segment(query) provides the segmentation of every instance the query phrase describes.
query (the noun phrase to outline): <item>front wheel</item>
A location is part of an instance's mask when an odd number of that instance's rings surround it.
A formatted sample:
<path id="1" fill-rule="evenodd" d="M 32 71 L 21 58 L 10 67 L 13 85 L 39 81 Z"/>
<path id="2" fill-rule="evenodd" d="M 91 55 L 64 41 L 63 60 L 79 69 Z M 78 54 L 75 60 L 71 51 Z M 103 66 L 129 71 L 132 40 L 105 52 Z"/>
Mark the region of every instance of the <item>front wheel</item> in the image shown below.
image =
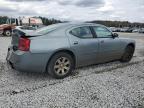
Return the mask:
<path id="1" fill-rule="evenodd" d="M 55 78 L 59 79 L 63 78 L 67 76 L 71 73 L 74 68 L 74 61 L 71 55 L 67 54 L 68 53 L 60 52 L 62 53 L 58 53 L 53 56 L 50 61 L 47 67 L 47 70 L 50 75 Z"/>
<path id="2" fill-rule="evenodd" d="M 123 55 L 120 61 L 123 62 L 128 62 L 132 59 L 134 51 L 134 47 L 129 45 L 130 46 L 127 46 Z"/>

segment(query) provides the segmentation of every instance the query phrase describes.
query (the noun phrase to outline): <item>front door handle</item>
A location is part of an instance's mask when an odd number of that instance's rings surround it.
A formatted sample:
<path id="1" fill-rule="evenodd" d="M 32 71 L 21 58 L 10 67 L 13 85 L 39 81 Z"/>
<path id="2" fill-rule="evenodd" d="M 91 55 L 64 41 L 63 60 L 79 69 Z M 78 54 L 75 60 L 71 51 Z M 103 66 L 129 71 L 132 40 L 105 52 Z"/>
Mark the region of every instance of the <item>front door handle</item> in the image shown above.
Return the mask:
<path id="1" fill-rule="evenodd" d="M 78 41 L 76 41 L 73 43 L 74 45 L 78 44 Z"/>

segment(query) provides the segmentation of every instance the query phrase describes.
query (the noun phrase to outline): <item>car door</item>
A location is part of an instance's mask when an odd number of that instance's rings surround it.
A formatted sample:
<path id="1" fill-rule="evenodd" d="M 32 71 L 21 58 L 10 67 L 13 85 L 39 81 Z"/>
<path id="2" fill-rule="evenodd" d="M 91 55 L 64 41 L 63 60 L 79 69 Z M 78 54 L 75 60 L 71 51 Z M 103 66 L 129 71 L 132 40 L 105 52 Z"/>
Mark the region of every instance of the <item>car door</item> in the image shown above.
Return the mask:
<path id="1" fill-rule="evenodd" d="M 93 29 L 96 34 L 96 36 L 99 42 L 99 58 L 101 62 L 112 60 L 120 58 L 122 52 L 121 49 L 122 51 L 121 43 L 120 39 L 118 37 L 114 38 L 113 38 L 112 34 L 113 35 L 111 31 L 107 28 L 103 26 L 93 26 Z"/>
<path id="2" fill-rule="evenodd" d="M 70 44 L 71 44 L 71 47 L 75 52 L 77 56 L 77 62 L 79 66 L 82 66 L 92 64 L 96 61 L 96 58 L 98 54 L 98 40 L 94 38 L 93 34 L 90 27 L 88 26 L 82 26 L 80 27 L 75 27 L 73 28 L 68 32 Z"/>

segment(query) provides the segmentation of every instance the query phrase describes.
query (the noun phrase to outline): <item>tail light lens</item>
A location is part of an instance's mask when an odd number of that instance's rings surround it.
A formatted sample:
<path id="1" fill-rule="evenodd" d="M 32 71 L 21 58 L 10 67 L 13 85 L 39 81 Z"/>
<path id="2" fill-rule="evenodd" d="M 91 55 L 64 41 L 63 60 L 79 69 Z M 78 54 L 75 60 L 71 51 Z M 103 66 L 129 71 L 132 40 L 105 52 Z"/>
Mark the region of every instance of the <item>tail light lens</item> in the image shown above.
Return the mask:
<path id="1" fill-rule="evenodd" d="M 29 51 L 30 47 L 30 40 L 27 38 L 20 38 L 19 42 L 18 49 L 22 51 Z"/>

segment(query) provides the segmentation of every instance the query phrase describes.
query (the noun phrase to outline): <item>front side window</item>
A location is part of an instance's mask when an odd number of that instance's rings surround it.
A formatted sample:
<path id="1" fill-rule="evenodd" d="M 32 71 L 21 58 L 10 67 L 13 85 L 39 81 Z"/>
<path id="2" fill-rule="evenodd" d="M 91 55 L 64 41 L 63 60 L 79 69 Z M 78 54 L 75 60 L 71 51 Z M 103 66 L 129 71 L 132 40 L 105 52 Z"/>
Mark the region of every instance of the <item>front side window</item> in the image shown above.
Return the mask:
<path id="1" fill-rule="evenodd" d="M 71 34 L 80 38 L 93 38 L 93 36 L 89 27 L 85 26 L 86 27 L 79 27 L 74 29 L 70 31 L 70 35 Z"/>
<path id="2" fill-rule="evenodd" d="M 111 38 L 112 36 L 112 34 L 107 28 L 103 27 L 95 26 L 97 27 L 93 27 L 94 31 L 95 31 L 98 38 Z"/>

